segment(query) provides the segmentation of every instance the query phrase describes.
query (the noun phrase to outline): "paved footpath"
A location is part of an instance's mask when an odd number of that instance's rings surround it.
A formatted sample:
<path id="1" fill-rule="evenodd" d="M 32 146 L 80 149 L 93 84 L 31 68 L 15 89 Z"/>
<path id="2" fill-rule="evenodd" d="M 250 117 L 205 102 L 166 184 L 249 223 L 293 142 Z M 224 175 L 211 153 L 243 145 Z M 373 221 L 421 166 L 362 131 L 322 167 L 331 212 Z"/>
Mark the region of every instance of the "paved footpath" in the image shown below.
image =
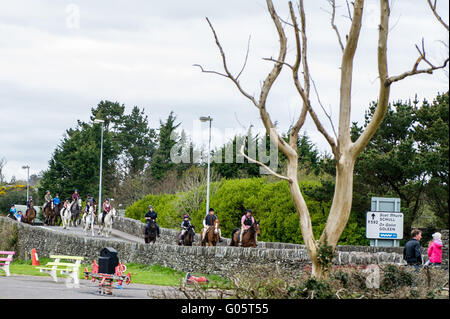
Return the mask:
<path id="1" fill-rule="evenodd" d="M 72 288 L 67 286 L 64 278 L 58 278 L 58 282 L 54 282 L 50 276 L 32 276 L 16 275 L 12 274 L 10 277 L 0 276 L 0 299 L 107 299 L 137 299 L 160 298 L 170 297 L 171 298 L 182 298 L 176 287 L 157 286 L 153 285 L 135 284 L 131 283 L 128 285 L 124 284 L 123 289 L 112 289 L 113 295 L 103 295 L 98 292 L 98 281 L 92 283 L 90 280 L 80 279 L 80 288 Z"/>

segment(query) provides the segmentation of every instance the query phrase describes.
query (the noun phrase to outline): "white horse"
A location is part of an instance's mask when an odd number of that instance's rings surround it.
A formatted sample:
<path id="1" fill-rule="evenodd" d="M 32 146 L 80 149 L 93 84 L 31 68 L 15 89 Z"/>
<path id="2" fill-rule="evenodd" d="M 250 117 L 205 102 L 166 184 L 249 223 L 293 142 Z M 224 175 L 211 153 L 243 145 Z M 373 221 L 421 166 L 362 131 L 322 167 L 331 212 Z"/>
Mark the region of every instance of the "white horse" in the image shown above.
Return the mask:
<path id="1" fill-rule="evenodd" d="M 72 203 L 67 204 L 67 208 L 62 208 L 60 215 L 61 215 L 61 219 L 63 224 L 63 229 L 65 229 L 69 227 L 70 226 L 71 216 L 72 216 L 71 209 Z"/>
<path id="2" fill-rule="evenodd" d="M 88 211 L 88 212 L 84 214 L 83 218 L 84 226 L 84 232 L 86 236 L 88 231 L 90 228 L 93 236 L 95 236 L 94 231 L 94 208 L 91 206 Z"/>
<path id="3" fill-rule="evenodd" d="M 115 208 L 112 208 L 110 212 L 105 216 L 104 223 L 101 223 L 101 216 L 98 217 L 99 231 L 99 235 L 101 235 L 105 237 L 110 237 L 112 231 L 112 227 L 114 220 L 115 215 L 116 217 L 116 212 Z"/>

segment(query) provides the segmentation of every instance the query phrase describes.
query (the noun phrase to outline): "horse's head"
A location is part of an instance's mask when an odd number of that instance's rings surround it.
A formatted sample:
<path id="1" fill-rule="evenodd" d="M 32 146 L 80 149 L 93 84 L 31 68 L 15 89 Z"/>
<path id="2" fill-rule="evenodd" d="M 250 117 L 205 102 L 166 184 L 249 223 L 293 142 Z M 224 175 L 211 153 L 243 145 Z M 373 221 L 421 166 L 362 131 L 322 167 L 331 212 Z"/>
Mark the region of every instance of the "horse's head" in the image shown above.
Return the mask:
<path id="1" fill-rule="evenodd" d="M 219 221 L 217 218 L 214 222 L 214 233 L 217 234 L 219 230 Z"/>
<path id="2" fill-rule="evenodd" d="M 260 235 L 260 225 L 259 221 L 254 221 L 256 222 L 252 224 L 251 227 L 255 232 L 258 235 Z"/>

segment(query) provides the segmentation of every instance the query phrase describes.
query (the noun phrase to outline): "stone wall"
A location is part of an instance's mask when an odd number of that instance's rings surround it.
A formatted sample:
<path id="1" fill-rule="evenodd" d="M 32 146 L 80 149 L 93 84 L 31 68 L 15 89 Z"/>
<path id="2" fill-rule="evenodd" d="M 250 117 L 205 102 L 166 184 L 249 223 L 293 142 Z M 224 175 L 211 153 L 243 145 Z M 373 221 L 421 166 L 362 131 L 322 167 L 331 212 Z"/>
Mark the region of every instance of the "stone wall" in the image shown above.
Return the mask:
<path id="1" fill-rule="evenodd" d="M 0 249 L 16 249 L 18 259 L 30 259 L 31 248 L 36 248 L 40 257 L 47 257 L 51 254 L 62 254 L 83 256 L 89 265 L 93 259 L 98 259 L 100 250 L 106 247 L 112 247 L 118 251 L 119 259 L 125 263 L 132 262 L 146 264 L 157 264 L 181 271 L 191 271 L 205 273 L 213 273 L 225 276 L 233 271 L 247 266 L 268 265 L 275 268 L 300 269 L 311 264 L 304 246 L 293 244 L 260 242 L 257 248 L 228 247 L 229 239 L 225 239 L 218 247 L 198 247 L 198 236 L 195 245 L 191 247 L 179 246 L 175 244 L 177 231 L 169 229 L 161 229 L 161 235 L 156 244 L 146 244 L 129 242 L 113 239 L 82 237 L 58 232 L 17 222 L 5 217 L 0 217 Z M 360 246 L 339 246 L 337 255 L 333 260 L 334 265 L 362 265 L 386 263 L 402 263 L 402 248 L 395 248 Z M 115 228 L 142 238 L 144 223 L 129 218 L 119 217 L 115 222 Z M 448 231 L 442 231 L 447 259 L 444 263 L 448 266 Z"/>

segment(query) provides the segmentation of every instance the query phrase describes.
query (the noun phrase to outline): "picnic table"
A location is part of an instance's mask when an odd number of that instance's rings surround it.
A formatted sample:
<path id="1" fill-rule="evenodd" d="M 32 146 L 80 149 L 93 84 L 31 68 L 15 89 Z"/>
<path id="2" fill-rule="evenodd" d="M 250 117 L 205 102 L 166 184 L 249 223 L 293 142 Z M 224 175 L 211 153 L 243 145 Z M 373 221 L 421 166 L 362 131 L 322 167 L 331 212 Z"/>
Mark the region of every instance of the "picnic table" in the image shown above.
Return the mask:
<path id="1" fill-rule="evenodd" d="M 50 258 L 54 259 L 53 261 L 49 262 L 43 267 L 37 267 L 40 271 L 40 272 L 49 274 L 53 279 L 56 283 L 58 281 L 57 276 L 58 272 L 62 275 L 68 276 L 67 284 L 72 282 L 74 287 L 79 288 L 79 269 L 81 265 L 81 261 L 85 258 L 80 256 L 56 255 L 50 255 Z"/>
<path id="2" fill-rule="evenodd" d="M 13 261 L 13 257 L 15 253 L 15 251 L 0 251 L 0 269 L 4 271 L 6 274 L 6 276 L 10 276 L 10 272 L 9 267 L 11 261 Z M 5 256 L 6 254 L 6 257 L 2 257 Z"/>

